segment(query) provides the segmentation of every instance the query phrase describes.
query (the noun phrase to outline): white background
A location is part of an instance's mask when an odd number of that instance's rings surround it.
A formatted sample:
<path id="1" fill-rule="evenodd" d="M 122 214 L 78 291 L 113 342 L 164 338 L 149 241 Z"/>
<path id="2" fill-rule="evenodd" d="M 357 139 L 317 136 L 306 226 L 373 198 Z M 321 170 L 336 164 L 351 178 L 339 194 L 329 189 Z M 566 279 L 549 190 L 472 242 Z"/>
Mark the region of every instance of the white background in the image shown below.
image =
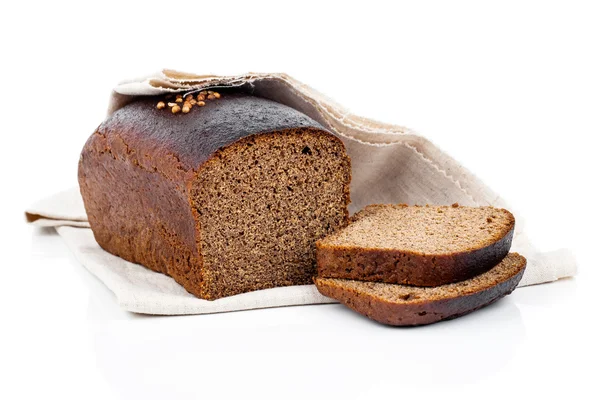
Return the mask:
<path id="1" fill-rule="evenodd" d="M 15 1 L 3 3 L 0 16 L 2 93 L 0 97 L 2 252 L 0 355 L 0 398 L 122 399 L 231 398 L 416 398 L 525 398 L 592 398 L 598 395 L 597 374 L 598 345 L 596 279 L 600 278 L 597 257 L 600 223 L 597 192 L 600 124 L 600 11 L 594 2 L 416 2 L 412 6 L 395 2 L 297 2 L 167 2 L 132 4 L 120 2 Z M 128 314 L 117 308 L 110 292 L 76 262 L 56 234 L 24 225 L 22 210 L 34 200 L 75 184 L 78 154 L 87 137 L 103 119 L 110 90 L 118 81 L 167 67 L 199 73 L 285 72 L 327 94 L 356 113 L 387 122 L 405 125 L 427 136 L 477 174 L 528 219 L 527 232 L 543 250 L 569 246 L 580 260 L 577 278 L 520 289 L 493 306 L 460 319 L 414 330 L 383 327 L 336 305 L 307 306 L 188 317 L 151 317 Z"/>

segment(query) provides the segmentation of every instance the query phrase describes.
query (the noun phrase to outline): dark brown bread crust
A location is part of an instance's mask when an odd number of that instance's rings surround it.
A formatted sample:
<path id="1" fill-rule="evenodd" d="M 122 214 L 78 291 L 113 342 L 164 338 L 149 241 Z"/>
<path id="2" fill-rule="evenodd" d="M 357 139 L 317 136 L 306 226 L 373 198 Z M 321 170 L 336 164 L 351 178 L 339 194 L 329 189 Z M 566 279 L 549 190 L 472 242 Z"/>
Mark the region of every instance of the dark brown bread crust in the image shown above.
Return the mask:
<path id="1" fill-rule="evenodd" d="M 142 148 L 156 160 L 165 159 L 168 164 L 184 170 L 196 169 L 211 157 L 219 149 L 247 136 L 259 133 L 280 131 L 297 128 L 314 128 L 323 131 L 323 127 L 305 115 L 287 106 L 265 99 L 240 93 L 227 93 L 222 99 L 207 102 L 205 107 L 196 107 L 188 114 L 173 114 L 166 110 L 155 109 L 157 98 L 143 98 L 118 110 L 99 126 L 97 133 L 102 134 L 117 132 L 125 143 L 136 143 L 136 148 Z"/>
<path id="2" fill-rule="evenodd" d="M 286 106 L 264 99 L 240 93 L 228 93 L 217 101 L 210 101 L 203 107 L 194 107 L 189 114 L 173 114 L 166 110 L 156 110 L 157 98 L 145 98 L 128 105 L 111 115 L 88 140 L 82 151 L 79 164 L 79 183 L 89 221 L 95 237 L 101 247 L 113 254 L 171 276 L 191 293 L 204 299 L 215 299 L 223 295 L 212 291 L 205 279 L 200 243 L 201 231 L 190 193 L 192 183 L 207 162 L 246 138 L 283 133 L 293 133 L 301 129 L 319 135 L 327 135 L 339 141 L 312 119 Z M 309 282 L 290 282 L 290 284 L 303 284 Z M 349 190 L 345 197 L 349 204 Z"/>
<path id="3" fill-rule="evenodd" d="M 353 310 L 371 319 L 386 325 L 401 326 L 408 326 L 425 325 L 445 320 L 454 319 L 484 307 L 511 293 L 516 288 L 524 273 L 526 265 L 526 259 L 514 252 L 511 256 L 519 258 L 520 266 L 509 279 L 482 288 L 467 295 L 417 302 L 395 303 L 376 296 L 356 291 L 349 288 L 337 285 L 334 279 L 316 277 L 315 283 L 320 293 L 337 300 Z"/>
<path id="4" fill-rule="evenodd" d="M 321 241 L 317 242 L 317 261 L 318 277 L 324 277 L 431 287 L 465 280 L 484 272 L 500 262 L 508 253 L 511 246 L 514 230 L 514 218 L 511 213 L 511 227 L 505 234 L 486 246 L 469 251 L 434 255 L 408 251 L 398 251 L 390 249 L 347 247 L 325 244 Z M 351 221 L 358 217 L 359 213 L 352 217 Z M 379 207 L 384 205 L 372 205 L 371 207 Z"/>

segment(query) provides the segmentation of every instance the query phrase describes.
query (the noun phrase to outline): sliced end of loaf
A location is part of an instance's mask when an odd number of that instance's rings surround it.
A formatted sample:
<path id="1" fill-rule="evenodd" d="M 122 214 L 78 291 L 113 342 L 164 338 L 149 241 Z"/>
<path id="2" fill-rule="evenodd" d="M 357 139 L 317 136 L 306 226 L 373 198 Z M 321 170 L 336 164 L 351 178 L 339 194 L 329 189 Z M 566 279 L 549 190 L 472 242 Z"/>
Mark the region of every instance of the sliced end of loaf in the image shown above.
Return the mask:
<path id="1" fill-rule="evenodd" d="M 203 262 L 203 290 L 200 297 L 212 299 L 250 291 L 282 286 L 310 284 L 316 272 L 315 241 L 345 226 L 348 221 L 347 206 L 349 202 L 350 161 L 340 140 L 327 132 L 312 128 L 298 128 L 282 131 L 249 136 L 216 153 L 197 174 L 191 190 L 193 205 L 201 229 L 199 246 Z"/>

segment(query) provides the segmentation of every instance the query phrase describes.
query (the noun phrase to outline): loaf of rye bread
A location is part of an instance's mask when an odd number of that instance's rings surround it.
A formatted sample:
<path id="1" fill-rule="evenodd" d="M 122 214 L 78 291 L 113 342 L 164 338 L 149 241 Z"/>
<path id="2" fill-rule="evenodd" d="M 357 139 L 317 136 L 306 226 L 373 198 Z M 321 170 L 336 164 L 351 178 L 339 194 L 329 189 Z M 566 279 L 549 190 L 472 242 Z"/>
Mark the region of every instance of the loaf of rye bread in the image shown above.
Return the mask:
<path id="1" fill-rule="evenodd" d="M 489 207 L 439 206 L 409 206 L 400 205 L 370 205 L 354 215 L 349 226 L 317 242 L 318 276 L 323 277 L 423 286 L 436 286 L 468 279 L 484 272 L 500 262 L 508 253 L 511 245 L 515 222 L 513 215 L 508 210 Z"/>
<path id="2" fill-rule="evenodd" d="M 526 259 L 516 253 L 510 253 L 500 263 L 489 270 L 468 280 L 435 287 L 418 287 L 403 285 L 316 277 L 315 282 L 318 289 L 323 295 L 336 299 L 353 310 L 383 324 L 398 326 L 425 325 L 462 316 L 492 303 L 510 293 L 515 289 L 521 279 L 526 267 Z"/>
<path id="3" fill-rule="evenodd" d="M 281 104 L 242 93 L 224 93 L 219 98 L 177 114 L 156 107 L 161 98 L 142 98 L 116 111 L 100 125 L 84 146 L 79 163 L 79 182 L 90 225 L 98 244 L 110 253 L 171 276 L 189 292 L 203 299 L 215 299 L 240 293 L 279 286 L 310 284 L 316 271 L 315 242 L 347 224 L 349 199 L 350 161 L 340 140 L 304 114 Z"/>

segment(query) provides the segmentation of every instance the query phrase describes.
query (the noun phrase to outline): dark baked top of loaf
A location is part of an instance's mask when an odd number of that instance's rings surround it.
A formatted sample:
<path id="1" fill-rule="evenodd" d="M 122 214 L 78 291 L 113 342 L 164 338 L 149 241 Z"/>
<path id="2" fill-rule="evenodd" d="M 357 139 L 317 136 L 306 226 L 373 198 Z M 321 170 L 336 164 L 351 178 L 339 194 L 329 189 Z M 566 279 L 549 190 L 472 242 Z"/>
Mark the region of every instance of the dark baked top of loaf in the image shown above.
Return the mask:
<path id="1" fill-rule="evenodd" d="M 307 116 L 285 105 L 262 98 L 243 93 L 223 93 L 220 99 L 208 102 L 202 107 L 193 107 L 188 114 L 174 114 L 166 110 L 160 110 L 156 108 L 157 101 L 165 99 L 157 97 L 144 97 L 118 110 L 106 119 L 98 128 L 98 132 L 103 135 L 117 132 L 124 143 L 136 143 L 136 149 L 144 149 L 146 153 L 176 157 L 180 167 L 187 170 L 196 168 L 202 164 L 217 150 L 251 134 L 270 132 L 296 128 L 311 127 L 324 130 L 319 124 Z"/>

